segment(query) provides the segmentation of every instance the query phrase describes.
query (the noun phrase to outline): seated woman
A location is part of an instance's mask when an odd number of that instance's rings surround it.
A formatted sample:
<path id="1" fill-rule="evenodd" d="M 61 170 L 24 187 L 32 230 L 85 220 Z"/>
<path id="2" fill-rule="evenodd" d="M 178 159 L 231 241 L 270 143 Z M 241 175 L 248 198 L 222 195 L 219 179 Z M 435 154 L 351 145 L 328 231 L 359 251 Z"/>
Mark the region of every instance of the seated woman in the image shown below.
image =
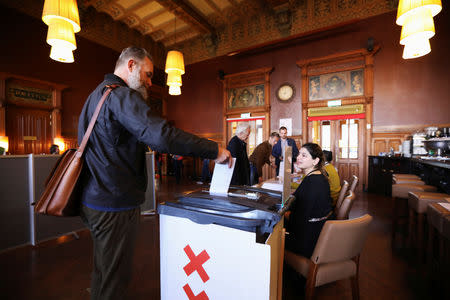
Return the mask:
<path id="1" fill-rule="evenodd" d="M 328 179 L 330 187 L 330 193 L 332 200 L 332 204 L 333 210 L 336 205 L 337 199 L 338 199 L 341 188 L 340 182 L 340 178 L 335 167 L 331 164 L 332 159 L 333 159 L 331 151 L 324 150 L 323 152 L 325 157 L 325 164 L 324 168 L 328 175 Z"/>
<path id="2" fill-rule="evenodd" d="M 291 251 L 309 258 L 313 252 L 322 228 L 325 222 L 332 215 L 330 191 L 328 180 L 324 173 L 323 167 L 324 163 L 324 158 L 322 150 L 319 145 L 312 143 L 308 143 L 303 145 L 299 152 L 296 165 L 304 171 L 305 176 L 300 185 L 294 193 L 296 199 L 291 208 L 291 212 L 287 224 L 287 230 L 290 234 L 286 236 L 286 248 Z"/>

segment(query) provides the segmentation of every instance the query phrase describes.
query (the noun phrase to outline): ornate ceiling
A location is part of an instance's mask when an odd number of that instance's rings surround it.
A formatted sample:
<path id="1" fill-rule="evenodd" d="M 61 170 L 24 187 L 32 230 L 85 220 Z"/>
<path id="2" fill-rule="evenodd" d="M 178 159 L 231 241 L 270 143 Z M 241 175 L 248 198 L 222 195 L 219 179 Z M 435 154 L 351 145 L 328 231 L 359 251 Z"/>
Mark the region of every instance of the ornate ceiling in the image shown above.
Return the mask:
<path id="1" fill-rule="evenodd" d="M 186 65 L 222 55 L 231 55 L 279 42 L 297 38 L 387 12 L 395 10 L 399 0 L 78 0 L 82 29 L 79 35 L 120 52 L 123 48 L 133 44 L 145 47 L 153 54 L 157 66 L 163 68 L 166 51 L 176 48 L 184 53 Z M 17 9 L 40 19 L 44 0 L 0 0 L 3 4 Z"/>

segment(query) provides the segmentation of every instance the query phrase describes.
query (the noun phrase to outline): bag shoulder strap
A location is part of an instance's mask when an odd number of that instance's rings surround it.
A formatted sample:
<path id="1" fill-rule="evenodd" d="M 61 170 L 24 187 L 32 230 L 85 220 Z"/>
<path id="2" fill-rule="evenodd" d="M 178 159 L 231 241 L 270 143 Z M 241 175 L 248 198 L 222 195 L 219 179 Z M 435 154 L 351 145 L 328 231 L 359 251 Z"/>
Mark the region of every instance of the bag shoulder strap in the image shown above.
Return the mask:
<path id="1" fill-rule="evenodd" d="M 81 156 L 83 153 L 87 143 L 98 116 L 101 108 L 107 97 L 113 89 L 119 86 L 120 85 L 107 85 L 106 87 L 108 88 L 106 92 L 105 92 L 100 100 L 92 117 L 83 138 L 80 146 L 77 151 L 77 156 Z"/>

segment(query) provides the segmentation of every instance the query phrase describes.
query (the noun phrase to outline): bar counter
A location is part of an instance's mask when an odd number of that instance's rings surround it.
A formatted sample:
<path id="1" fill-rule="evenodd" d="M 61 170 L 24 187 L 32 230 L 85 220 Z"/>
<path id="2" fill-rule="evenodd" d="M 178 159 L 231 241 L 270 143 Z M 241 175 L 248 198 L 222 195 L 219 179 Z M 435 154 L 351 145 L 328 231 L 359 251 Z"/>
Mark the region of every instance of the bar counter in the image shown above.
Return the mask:
<path id="1" fill-rule="evenodd" d="M 369 156 L 369 166 L 368 187 L 368 191 L 389 196 L 391 196 L 392 174 L 396 173 L 415 174 L 419 176 L 424 180 L 426 184 L 436 186 L 440 192 L 450 194 L 450 160 L 424 159 L 418 156 L 410 158 L 402 157 L 374 156 Z"/>

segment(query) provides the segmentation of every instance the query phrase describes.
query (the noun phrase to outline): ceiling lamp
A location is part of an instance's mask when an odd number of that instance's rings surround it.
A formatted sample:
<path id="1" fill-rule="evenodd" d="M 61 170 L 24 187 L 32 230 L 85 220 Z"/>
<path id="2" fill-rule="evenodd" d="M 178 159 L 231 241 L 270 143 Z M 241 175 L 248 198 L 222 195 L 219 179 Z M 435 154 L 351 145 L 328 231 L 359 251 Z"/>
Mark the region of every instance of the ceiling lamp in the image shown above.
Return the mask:
<path id="1" fill-rule="evenodd" d="M 426 8 L 430 9 L 433 17 L 437 15 L 442 9 L 441 0 L 399 0 L 396 23 L 401 26 L 403 26 L 405 22 L 408 15 L 413 13 L 419 10 Z"/>
<path id="2" fill-rule="evenodd" d="M 181 75 L 185 74 L 185 71 L 183 55 L 180 51 L 173 50 L 168 52 L 166 62 L 165 71 L 168 75 L 167 76 L 167 84 L 169 87 L 169 95 L 181 95 L 181 90 L 180 86 L 182 85 Z"/>
<path id="3" fill-rule="evenodd" d="M 183 55 L 180 51 L 172 50 L 168 52 L 166 61 L 165 72 L 168 73 L 172 71 L 176 71 L 177 72 L 181 75 L 185 74 L 185 70 L 184 63 Z"/>
<path id="4" fill-rule="evenodd" d="M 52 46 L 50 56 L 53 59 L 61 62 L 70 63 L 74 61 L 72 50 L 73 52 L 76 48 L 75 34 L 81 30 L 78 9 L 76 0 L 45 0 L 42 16 L 42 20 L 49 26 L 47 38 L 47 43 Z"/>
<path id="5" fill-rule="evenodd" d="M 397 18 L 396 23 L 402 26 L 400 41 L 400 44 L 405 45 L 403 56 L 404 59 L 409 59 L 423 56 L 431 52 L 431 48 L 429 40 L 431 38 L 435 35 L 435 31 L 433 17 L 439 13 L 442 8 L 441 0 L 400 0 L 397 13 Z"/>
<path id="6" fill-rule="evenodd" d="M 185 74 L 184 62 L 182 53 L 178 51 L 173 50 L 168 52 L 166 62 L 165 71 L 168 75 L 167 76 L 167 84 L 169 87 L 169 95 L 181 95 L 181 88 L 182 82 L 181 75 Z"/>
<path id="7" fill-rule="evenodd" d="M 54 18 L 50 23 L 47 36 L 47 43 L 52 46 L 51 48 L 50 57 L 57 61 L 69 63 L 74 62 L 74 59 L 72 51 L 76 49 L 76 42 L 74 32 L 72 25 L 64 20 Z"/>

